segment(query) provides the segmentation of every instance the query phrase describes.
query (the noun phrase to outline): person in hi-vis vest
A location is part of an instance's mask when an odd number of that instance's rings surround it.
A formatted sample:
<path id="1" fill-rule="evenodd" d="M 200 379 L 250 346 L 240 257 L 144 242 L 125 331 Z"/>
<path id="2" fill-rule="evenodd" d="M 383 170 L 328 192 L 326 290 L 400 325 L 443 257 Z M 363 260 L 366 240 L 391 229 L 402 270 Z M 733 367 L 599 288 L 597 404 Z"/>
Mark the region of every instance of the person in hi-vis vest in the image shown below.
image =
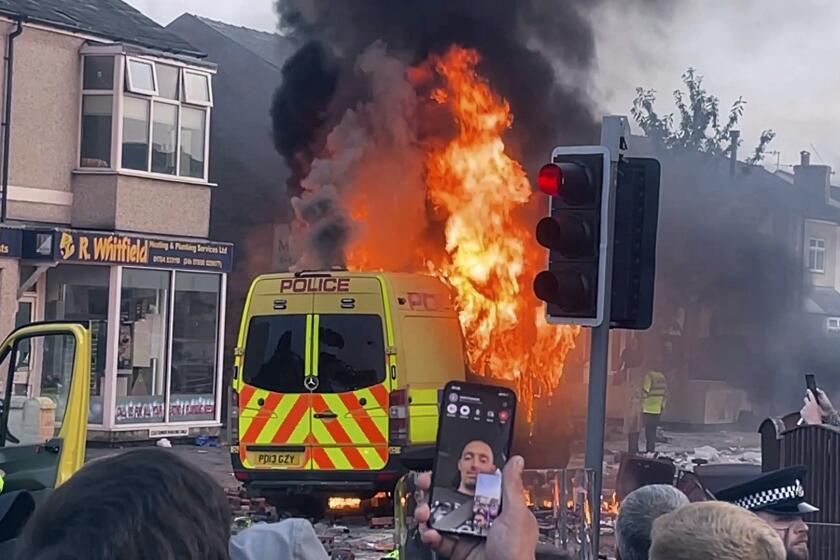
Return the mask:
<path id="1" fill-rule="evenodd" d="M 642 385 L 642 397 L 641 401 L 642 415 L 642 423 L 644 427 L 646 446 L 646 452 L 651 453 L 655 452 L 657 428 L 660 422 L 661 415 L 666 404 L 667 394 L 667 384 L 665 376 L 662 372 L 652 369 L 645 376 Z"/>

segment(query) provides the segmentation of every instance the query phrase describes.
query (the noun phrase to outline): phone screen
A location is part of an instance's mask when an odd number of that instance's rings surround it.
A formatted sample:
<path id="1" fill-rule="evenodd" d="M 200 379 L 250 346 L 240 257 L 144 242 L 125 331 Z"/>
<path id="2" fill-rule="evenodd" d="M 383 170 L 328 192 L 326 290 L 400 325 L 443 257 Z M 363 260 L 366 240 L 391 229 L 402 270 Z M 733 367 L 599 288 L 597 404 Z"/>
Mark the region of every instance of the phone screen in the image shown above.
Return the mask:
<path id="1" fill-rule="evenodd" d="M 817 387 L 814 374 L 805 374 L 806 382 L 806 387 L 811 391 L 814 396 L 814 398 L 818 398 Z"/>
<path id="2" fill-rule="evenodd" d="M 501 510 L 502 484 L 501 470 L 509 458 L 517 396 L 509 388 L 454 382 L 448 384 L 444 390 L 430 500 L 432 512 L 430 523 L 437 531 L 485 537 Z"/>

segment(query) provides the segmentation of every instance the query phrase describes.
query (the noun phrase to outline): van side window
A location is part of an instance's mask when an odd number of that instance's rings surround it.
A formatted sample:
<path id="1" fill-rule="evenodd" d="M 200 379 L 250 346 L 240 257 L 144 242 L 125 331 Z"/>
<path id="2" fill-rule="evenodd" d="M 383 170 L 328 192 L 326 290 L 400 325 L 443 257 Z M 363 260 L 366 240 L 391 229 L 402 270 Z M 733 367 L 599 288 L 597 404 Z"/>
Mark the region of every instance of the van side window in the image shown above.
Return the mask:
<path id="1" fill-rule="evenodd" d="M 318 370 L 319 384 L 318 393 L 335 393 L 355 391 L 384 382 L 386 378 L 386 360 L 382 321 L 378 315 L 350 314 L 321 314 L 319 327 Z"/>
<path id="2" fill-rule="evenodd" d="M 303 382 L 304 378 L 306 333 L 306 315 L 278 315 L 276 316 L 258 316 L 251 319 L 248 327 L 243 369 L 243 379 L 245 383 L 269 391 L 283 393 L 306 393 Z"/>

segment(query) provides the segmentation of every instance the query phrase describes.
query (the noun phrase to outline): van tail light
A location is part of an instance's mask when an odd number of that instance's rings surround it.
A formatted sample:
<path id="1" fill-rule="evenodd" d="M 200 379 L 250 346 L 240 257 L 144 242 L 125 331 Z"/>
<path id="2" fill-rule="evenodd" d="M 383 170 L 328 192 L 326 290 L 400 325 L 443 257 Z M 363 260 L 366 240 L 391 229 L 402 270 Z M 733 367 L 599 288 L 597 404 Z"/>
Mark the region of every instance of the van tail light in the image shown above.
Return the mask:
<path id="1" fill-rule="evenodd" d="M 235 471 L 234 474 L 235 479 L 241 482 L 246 482 L 250 481 L 250 475 L 248 472 L 244 471 Z"/>
<path id="2" fill-rule="evenodd" d="M 238 429 L 239 425 L 238 421 L 239 415 L 239 404 L 238 393 L 235 389 L 231 389 L 230 393 L 229 418 L 229 438 L 232 445 L 239 445 L 239 438 Z"/>
<path id="3" fill-rule="evenodd" d="M 390 392 L 389 397 L 389 435 L 390 445 L 395 446 L 407 445 L 409 442 L 409 397 L 407 389 L 399 389 Z"/>

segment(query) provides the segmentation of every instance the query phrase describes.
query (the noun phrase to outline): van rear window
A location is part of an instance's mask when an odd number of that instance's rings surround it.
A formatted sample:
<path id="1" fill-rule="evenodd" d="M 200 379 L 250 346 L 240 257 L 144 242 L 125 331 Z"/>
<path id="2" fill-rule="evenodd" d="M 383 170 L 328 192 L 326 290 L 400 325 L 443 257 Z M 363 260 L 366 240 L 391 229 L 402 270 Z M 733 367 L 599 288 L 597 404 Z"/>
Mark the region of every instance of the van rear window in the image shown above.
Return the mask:
<path id="1" fill-rule="evenodd" d="M 338 393 L 358 390 L 384 382 L 386 378 L 386 359 L 382 321 L 378 315 L 353 314 L 321 314 L 319 321 L 319 354 L 318 359 L 319 393 Z"/>
<path id="2" fill-rule="evenodd" d="M 304 378 L 306 334 L 306 315 L 296 315 L 257 316 L 250 320 L 245 348 L 244 362 L 242 375 L 245 383 L 269 391 L 283 393 L 306 393 L 303 382 Z"/>

